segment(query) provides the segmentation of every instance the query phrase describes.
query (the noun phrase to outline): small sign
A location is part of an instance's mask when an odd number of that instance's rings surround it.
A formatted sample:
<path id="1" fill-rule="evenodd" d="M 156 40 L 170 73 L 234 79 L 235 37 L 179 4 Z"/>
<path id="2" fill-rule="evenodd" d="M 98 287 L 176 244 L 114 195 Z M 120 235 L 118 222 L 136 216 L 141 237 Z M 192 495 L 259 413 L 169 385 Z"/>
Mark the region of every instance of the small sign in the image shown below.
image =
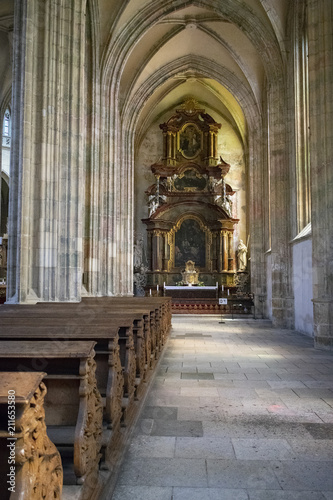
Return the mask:
<path id="1" fill-rule="evenodd" d="M 227 305 L 227 298 L 219 298 L 219 305 Z"/>

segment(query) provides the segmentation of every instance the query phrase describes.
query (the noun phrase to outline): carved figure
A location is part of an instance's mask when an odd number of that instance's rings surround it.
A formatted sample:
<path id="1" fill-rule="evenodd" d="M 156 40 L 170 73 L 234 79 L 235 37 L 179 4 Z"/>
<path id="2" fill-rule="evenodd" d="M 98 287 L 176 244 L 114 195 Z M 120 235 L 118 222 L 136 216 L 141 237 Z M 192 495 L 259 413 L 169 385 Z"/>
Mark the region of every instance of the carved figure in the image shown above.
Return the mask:
<path id="1" fill-rule="evenodd" d="M 238 267 L 238 271 L 245 271 L 245 270 L 247 266 L 247 248 L 245 244 L 244 244 L 242 240 L 240 240 L 240 241 L 237 248 L 237 255 Z"/>
<path id="2" fill-rule="evenodd" d="M 159 205 L 158 206 L 158 202 L 155 196 L 150 196 L 149 198 L 148 207 L 149 217 L 155 213 Z"/>
<path id="3" fill-rule="evenodd" d="M 138 234 L 137 238 L 134 244 L 134 268 L 135 272 L 139 272 L 139 270 L 142 264 L 143 258 L 143 236 L 140 232 L 140 234 Z"/>

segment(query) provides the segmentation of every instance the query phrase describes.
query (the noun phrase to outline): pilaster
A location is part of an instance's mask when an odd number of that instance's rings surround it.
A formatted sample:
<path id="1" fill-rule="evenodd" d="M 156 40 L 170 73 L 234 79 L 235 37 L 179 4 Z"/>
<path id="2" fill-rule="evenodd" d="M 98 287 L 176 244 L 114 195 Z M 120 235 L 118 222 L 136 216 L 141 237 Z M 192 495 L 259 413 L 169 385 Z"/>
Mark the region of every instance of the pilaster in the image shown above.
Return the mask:
<path id="1" fill-rule="evenodd" d="M 272 274 L 272 321 L 274 326 L 282 328 L 294 328 L 294 315 L 291 264 L 291 250 L 289 244 L 290 238 L 291 208 L 289 186 L 290 182 L 289 161 L 287 137 L 288 126 L 286 118 L 286 112 L 282 104 L 285 100 L 285 82 L 282 76 L 271 83 L 269 91 L 269 122 L 270 138 L 269 145 L 270 167 L 270 203 Z"/>
<path id="2" fill-rule="evenodd" d="M 333 5 L 331 0 L 308 0 L 309 91 L 310 152 L 312 205 L 311 209 L 312 229 L 313 275 L 314 336 L 316 346 L 325 349 L 333 349 L 333 204 L 333 57 Z"/>

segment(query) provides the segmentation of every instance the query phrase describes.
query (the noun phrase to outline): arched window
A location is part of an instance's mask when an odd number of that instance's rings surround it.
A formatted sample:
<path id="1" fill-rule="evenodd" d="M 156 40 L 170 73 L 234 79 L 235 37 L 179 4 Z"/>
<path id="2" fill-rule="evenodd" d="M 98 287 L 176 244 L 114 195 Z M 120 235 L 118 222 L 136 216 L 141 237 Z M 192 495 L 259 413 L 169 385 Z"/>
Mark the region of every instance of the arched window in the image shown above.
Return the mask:
<path id="1" fill-rule="evenodd" d="M 311 220 L 310 176 L 309 143 L 309 121 L 308 110 L 309 106 L 308 99 L 308 44 L 306 26 L 306 6 L 303 4 L 298 4 L 298 16 L 295 16 L 295 23 L 294 34 L 295 38 L 294 61 L 294 74 L 295 110 L 295 126 L 296 168 L 297 218 L 297 231 L 300 232 Z"/>
<path id="2" fill-rule="evenodd" d="M 2 140 L 1 171 L 6 173 L 9 178 L 10 172 L 10 158 L 11 136 L 11 117 L 9 109 L 7 108 L 4 115 L 2 131 Z"/>
<path id="3" fill-rule="evenodd" d="M 9 196 L 10 161 L 11 139 L 11 116 L 9 108 L 7 108 L 4 114 L 2 128 L 2 145 L 1 154 L 0 177 L 0 236 L 7 233 L 8 208 Z"/>

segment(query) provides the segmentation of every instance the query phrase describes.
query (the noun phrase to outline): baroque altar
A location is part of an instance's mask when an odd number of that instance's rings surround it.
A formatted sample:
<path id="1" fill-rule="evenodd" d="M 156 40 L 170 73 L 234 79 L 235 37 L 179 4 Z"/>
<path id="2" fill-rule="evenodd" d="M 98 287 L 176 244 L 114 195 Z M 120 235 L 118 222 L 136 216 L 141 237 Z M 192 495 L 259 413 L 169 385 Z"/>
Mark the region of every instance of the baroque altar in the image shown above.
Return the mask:
<path id="1" fill-rule="evenodd" d="M 232 187 L 224 181 L 231 167 L 217 154 L 217 137 L 221 125 L 202 109 L 194 99 L 188 99 L 167 122 L 160 125 L 163 136 L 163 155 L 161 161 L 150 166 L 157 181 L 146 190 L 148 205 L 148 218 L 142 220 L 147 228 L 147 259 L 148 263 L 147 286 L 161 285 L 173 286 L 184 280 L 184 269 L 190 260 L 195 268 L 188 283 L 197 284 L 199 273 L 202 284 L 209 286 L 222 284 L 228 287 L 234 286 L 234 275 L 237 268 L 233 233 L 239 220 L 234 215 L 232 198 L 234 194 Z"/>

